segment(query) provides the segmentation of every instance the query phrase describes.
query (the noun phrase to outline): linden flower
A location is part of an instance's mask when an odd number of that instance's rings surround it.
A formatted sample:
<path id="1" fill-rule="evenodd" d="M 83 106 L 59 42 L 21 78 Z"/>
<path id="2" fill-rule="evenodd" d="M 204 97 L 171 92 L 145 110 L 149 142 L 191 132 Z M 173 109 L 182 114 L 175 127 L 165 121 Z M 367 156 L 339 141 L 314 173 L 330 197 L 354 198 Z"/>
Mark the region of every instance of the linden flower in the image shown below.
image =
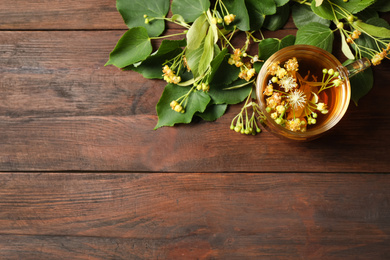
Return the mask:
<path id="1" fill-rule="evenodd" d="M 185 55 L 183 55 L 183 63 L 185 67 L 186 67 L 188 72 L 191 71 L 191 68 L 189 67 L 187 59 Z"/>
<path id="2" fill-rule="evenodd" d="M 276 111 L 280 114 L 283 114 L 285 111 L 286 110 L 284 106 L 283 105 L 279 105 L 276 107 Z"/>
<path id="3" fill-rule="evenodd" d="M 291 94 L 288 95 L 288 99 L 289 103 L 294 110 L 304 107 L 306 103 L 306 96 L 303 91 L 298 90 L 294 90 Z"/>
<path id="4" fill-rule="evenodd" d="M 255 74 L 255 69 L 251 68 L 252 69 L 245 69 L 240 72 L 239 77 L 242 79 L 246 79 L 244 80 L 249 81 Z"/>
<path id="5" fill-rule="evenodd" d="M 171 109 L 177 112 L 184 112 L 184 110 L 182 106 L 175 100 L 174 100 L 170 103 L 170 107 L 173 108 Z"/>
<path id="6" fill-rule="evenodd" d="M 380 64 L 383 59 L 387 56 L 387 54 L 386 50 L 384 50 L 380 53 L 377 53 L 371 60 L 372 64 L 375 66 Z"/>
<path id="7" fill-rule="evenodd" d="M 170 104 L 171 108 L 174 109 L 175 107 L 176 106 L 180 104 L 175 100 L 173 100 Z"/>
<path id="8" fill-rule="evenodd" d="M 271 75 L 276 75 L 276 73 L 280 67 L 279 64 L 279 62 L 275 62 L 273 63 L 269 66 L 268 70 Z"/>
<path id="9" fill-rule="evenodd" d="M 301 126 L 302 126 L 301 122 L 299 118 L 295 118 L 297 119 L 287 120 L 286 123 L 286 127 L 288 130 L 296 132 L 297 131 L 301 130 Z"/>
<path id="10" fill-rule="evenodd" d="M 317 110 L 318 110 L 323 114 L 327 114 L 328 112 L 327 107 L 328 106 L 324 103 L 321 102 L 317 104 Z"/>
<path id="11" fill-rule="evenodd" d="M 228 25 L 234 21 L 236 16 L 237 15 L 230 14 L 228 16 L 227 14 L 224 18 L 224 22 L 227 24 L 225 25 Z"/>
<path id="12" fill-rule="evenodd" d="M 287 72 L 286 69 L 279 67 L 276 72 L 276 76 L 280 79 L 282 79 L 285 75 L 286 77 Z"/>
<path id="13" fill-rule="evenodd" d="M 296 79 L 290 76 L 284 76 L 279 82 L 279 83 L 282 89 L 283 87 L 285 91 L 288 92 L 297 87 L 299 85 L 296 83 Z"/>
<path id="14" fill-rule="evenodd" d="M 358 39 L 361 34 L 361 32 L 357 30 L 354 30 L 354 31 L 352 35 L 352 39 Z"/>
<path id="15" fill-rule="evenodd" d="M 181 81 L 181 77 L 180 76 L 176 76 L 174 71 L 170 69 L 168 65 L 165 65 L 163 68 L 163 73 L 164 73 L 163 77 L 166 82 L 168 83 L 172 83 L 177 84 Z"/>
<path id="16" fill-rule="evenodd" d="M 299 65 L 297 60 L 296 57 L 294 57 L 290 59 L 285 63 L 285 66 L 286 70 L 290 72 L 294 71 L 298 71 L 298 69 Z"/>
<path id="17" fill-rule="evenodd" d="M 271 96 L 273 93 L 273 86 L 274 85 L 271 84 L 267 85 L 266 90 L 265 88 L 264 94 L 267 96 Z"/>

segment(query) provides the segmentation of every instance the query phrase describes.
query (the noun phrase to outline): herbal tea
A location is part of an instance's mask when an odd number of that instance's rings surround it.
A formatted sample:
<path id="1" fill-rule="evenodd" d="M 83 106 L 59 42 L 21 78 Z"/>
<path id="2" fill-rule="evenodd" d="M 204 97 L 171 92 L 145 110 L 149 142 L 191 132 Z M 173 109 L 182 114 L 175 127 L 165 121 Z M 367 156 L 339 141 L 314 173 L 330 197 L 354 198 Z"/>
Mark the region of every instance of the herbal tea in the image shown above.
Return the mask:
<path id="1" fill-rule="evenodd" d="M 329 120 L 337 110 L 338 99 L 340 99 L 340 93 L 339 89 L 345 82 L 337 68 L 328 62 L 320 60 L 313 60 L 309 55 L 303 58 L 301 57 L 290 57 L 284 60 L 275 61 L 268 66 L 266 77 L 264 78 L 263 101 L 266 105 L 266 111 L 275 123 L 293 132 L 305 132 L 308 130 L 317 128 Z"/>

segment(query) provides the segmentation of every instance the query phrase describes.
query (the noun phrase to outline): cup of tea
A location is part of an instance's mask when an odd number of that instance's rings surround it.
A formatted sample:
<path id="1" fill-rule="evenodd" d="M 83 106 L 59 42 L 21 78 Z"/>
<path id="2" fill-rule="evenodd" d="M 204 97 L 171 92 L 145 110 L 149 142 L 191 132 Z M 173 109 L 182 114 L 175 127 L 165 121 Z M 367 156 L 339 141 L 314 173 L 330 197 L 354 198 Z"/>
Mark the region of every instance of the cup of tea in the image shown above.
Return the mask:
<path id="1" fill-rule="evenodd" d="M 294 45 L 282 49 L 272 55 L 264 64 L 257 77 L 256 88 L 257 102 L 264 116 L 262 122 L 266 129 L 279 136 L 293 140 L 306 141 L 318 138 L 334 127 L 342 118 L 346 112 L 350 102 L 351 90 L 349 78 L 370 66 L 370 61 L 366 58 L 354 62 L 348 66 L 344 66 L 330 53 L 320 48 L 309 45 Z"/>

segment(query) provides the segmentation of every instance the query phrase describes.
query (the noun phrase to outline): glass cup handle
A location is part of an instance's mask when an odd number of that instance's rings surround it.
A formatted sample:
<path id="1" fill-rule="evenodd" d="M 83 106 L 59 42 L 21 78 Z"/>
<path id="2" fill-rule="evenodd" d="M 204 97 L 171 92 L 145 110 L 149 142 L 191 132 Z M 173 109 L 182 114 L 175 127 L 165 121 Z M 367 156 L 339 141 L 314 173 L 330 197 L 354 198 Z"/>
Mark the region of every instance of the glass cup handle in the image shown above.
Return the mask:
<path id="1" fill-rule="evenodd" d="M 361 72 L 372 65 L 369 59 L 367 58 L 363 58 L 361 59 L 360 59 L 351 63 L 351 64 L 345 66 L 348 72 L 348 78 L 350 78 Z"/>

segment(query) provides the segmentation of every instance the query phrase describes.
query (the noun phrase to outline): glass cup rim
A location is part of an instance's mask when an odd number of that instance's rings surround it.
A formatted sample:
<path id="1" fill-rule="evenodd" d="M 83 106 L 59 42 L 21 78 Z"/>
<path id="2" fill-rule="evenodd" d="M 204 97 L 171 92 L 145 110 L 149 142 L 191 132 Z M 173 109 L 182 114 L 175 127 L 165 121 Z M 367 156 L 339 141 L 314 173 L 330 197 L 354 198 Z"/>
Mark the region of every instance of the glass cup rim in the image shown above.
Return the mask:
<path id="1" fill-rule="evenodd" d="M 349 105 L 351 96 L 350 83 L 347 70 L 336 57 L 327 51 L 315 46 L 309 45 L 293 45 L 283 48 L 276 52 L 267 59 L 263 65 L 256 79 L 256 90 L 257 102 L 259 105 L 265 116 L 265 121 L 266 128 L 271 128 L 270 124 L 275 128 L 270 131 L 290 139 L 301 140 L 309 140 L 317 138 L 335 126 L 345 114 Z M 342 104 L 342 108 L 340 112 L 332 117 L 323 125 L 313 129 L 309 129 L 305 132 L 293 132 L 278 124 L 272 120 L 269 114 L 265 111 L 266 105 L 262 98 L 266 84 L 263 85 L 265 77 L 267 73 L 267 69 L 272 62 L 276 61 L 281 56 L 288 56 L 288 52 L 303 52 L 308 53 L 312 52 L 319 53 L 325 57 L 329 61 L 334 64 L 340 73 L 345 79 L 345 84 L 342 85 L 342 90 L 345 94 Z M 291 55 L 290 58 L 299 55 Z"/>

